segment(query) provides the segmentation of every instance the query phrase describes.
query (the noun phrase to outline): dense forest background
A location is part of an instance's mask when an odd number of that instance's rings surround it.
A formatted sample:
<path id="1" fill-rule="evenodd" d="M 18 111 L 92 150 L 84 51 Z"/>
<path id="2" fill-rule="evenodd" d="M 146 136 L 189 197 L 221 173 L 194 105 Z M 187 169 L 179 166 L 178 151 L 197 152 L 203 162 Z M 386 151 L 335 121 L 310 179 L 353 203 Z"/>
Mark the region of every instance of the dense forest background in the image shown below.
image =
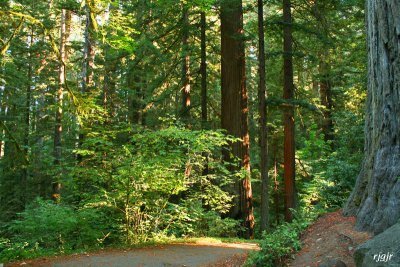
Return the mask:
<path id="1" fill-rule="evenodd" d="M 128 245 L 171 238 L 204 236 L 239 237 L 274 240 L 276 252 L 266 257 L 282 257 L 297 246 L 296 235 L 290 235 L 291 231 L 300 231 L 318 214 L 342 207 L 353 187 L 361 165 L 364 142 L 364 105 L 367 89 L 367 56 L 363 0 L 292 1 L 184 0 L 87 0 L 83 1 L 67 0 L 0 0 L 0 256 L 6 260 L 120 244 Z M 287 243 L 275 242 L 280 238 Z"/>

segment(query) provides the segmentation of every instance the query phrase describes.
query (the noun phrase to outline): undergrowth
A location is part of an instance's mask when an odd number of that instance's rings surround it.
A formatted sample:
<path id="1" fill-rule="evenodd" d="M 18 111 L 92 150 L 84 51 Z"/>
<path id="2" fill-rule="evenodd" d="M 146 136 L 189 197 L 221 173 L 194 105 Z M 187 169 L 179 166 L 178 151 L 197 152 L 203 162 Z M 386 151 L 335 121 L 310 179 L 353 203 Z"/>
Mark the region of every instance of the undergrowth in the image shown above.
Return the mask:
<path id="1" fill-rule="evenodd" d="M 284 223 L 279 225 L 270 233 L 264 233 L 259 245 L 260 245 L 261 251 L 251 252 L 245 266 L 259 266 L 261 267 L 272 266 L 276 267 L 281 266 L 286 266 L 285 264 L 292 254 L 301 249 L 301 243 L 300 239 L 301 235 L 305 230 L 321 213 L 321 211 L 315 211 L 302 214 L 296 214 L 296 217 L 292 223 Z"/>

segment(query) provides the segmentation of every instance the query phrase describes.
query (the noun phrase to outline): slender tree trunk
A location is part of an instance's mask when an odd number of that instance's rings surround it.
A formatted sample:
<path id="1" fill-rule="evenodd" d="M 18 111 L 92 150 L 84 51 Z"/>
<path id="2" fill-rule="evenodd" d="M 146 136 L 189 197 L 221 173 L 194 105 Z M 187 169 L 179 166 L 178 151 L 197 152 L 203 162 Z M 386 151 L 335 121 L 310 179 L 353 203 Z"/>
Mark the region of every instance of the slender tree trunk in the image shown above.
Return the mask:
<path id="1" fill-rule="evenodd" d="M 266 231 L 268 226 L 269 220 L 269 195 L 268 186 L 269 182 L 268 175 L 268 157 L 267 134 L 267 123 L 266 90 L 266 85 L 265 54 L 264 31 L 264 23 L 263 0 L 258 0 L 258 25 L 259 51 L 258 60 L 259 68 L 258 66 L 259 82 L 258 87 L 259 109 L 260 116 L 259 127 L 260 151 L 260 163 L 262 187 L 261 196 L 261 214 L 260 231 Z"/>
<path id="2" fill-rule="evenodd" d="M 291 222 L 293 218 L 293 213 L 289 210 L 296 208 L 295 170 L 295 140 L 294 135 L 295 131 L 294 124 L 294 109 L 292 105 L 289 104 L 284 107 L 284 173 L 285 209 L 285 221 Z M 283 0 L 283 10 L 284 32 L 284 91 L 283 98 L 287 100 L 293 100 L 294 96 L 293 71 L 292 52 L 292 27 L 291 4 L 291 0 Z"/>
<path id="3" fill-rule="evenodd" d="M 116 85 L 115 74 L 117 70 L 117 65 L 118 61 L 112 52 L 110 45 L 106 44 L 104 46 L 104 75 L 103 98 L 103 105 L 104 111 L 107 116 L 106 123 L 110 122 L 111 118 L 114 118 L 116 115 L 115 96 L 116 98 Z M 115 13 L 117 8 L 110 4 L 108 5 L 109 11 L 104 13 L 104 17 L 108 16 L 111 20 Z M 112 29 L 109 29 L 106 36 L 110 37 L 112 33 Z"/>
<path id="4" fill-rule="evenodd" d="M 187 123 L 190 117 L 190 113 L 191 97 L 190 99 L 191 88 L 190 79 L 191 81 L 190 66 L 189 43 L 189 10 L 187 4 L 184 4 L 182 14 L 182 90 L 182 98 L 181 115 L 183 120 Z"/>
<path id="5" fill-rule="evenodd" d="M 368 63 L 368 94 L 366 114 L 364 160 L 353 191 L 345 207 L 345 214 L 357 216 L 356 228 L 371 231 L 377 234 L 394 224 L 400 219 L 400 109 L 400 23 L 400 6 L 398 0 L 385 0 L 379 1 L 367 0 L 367 9 Z"/>
<path id="6" fill-rule="evenodd" d="M 323 132 L 325 141 L 329 141 L 333 140 L 333 133 L 332 108 L 332 100 L 331 83 L 329 67 L 328 62 L 327 64 L 326 59 L 322 58 L 319 65 L 320 83 L 319 89 L 320 99 L 321 104 L 324 108 L 323 113 L 324 119 L 323 117 L 322 128 Z"/>
<path id="7" fill-rule="evenodd" d="M 323 107 L 323 116 L 322 121 L 320 126 L 324 134 L 325 141 L 332 141 L 334 138 L 333 132 L 332 107 L 332 94 L 331 90 L 332 86 L 332 81 L 330 72 L 329 57 L 329 51 L 330 45 L 323 41 L 322 46 L 322 51 L 319 55 L 320 60 L 319 65 L 319 88 L 320 102 Z M 315 17 L 318 24 L 318 30 L 323 34 L 324 38 L 329 39 L 331 30 L 330 29 L 330 25 L 327 18 L 327 8 L 326 4 L 322 1 L 315 1 L 311 10 L 314 17 Z"/>
<path id="8" fill-rule="evenodd" d="M 201 83 L 201 110 L 202 128 L 207 130 L 208 126 L 208 121 L 207 98 L 207 62 L 206 39 L 206 31 L 207 23 L 206 18 L 206 14 L 203 10 L 201 13 L 201 19 L 200 23 L 201 31 L 201 63 L 200 67 Z M 209 170 L 208 165 L 208 161 L 205 165 L 203 172 L 203 175 L 207 175 Z M 202 155 L 206 158 L 209 156 L 205 153 Z"/>
<path id="9" fill-rule="evenodd" d="M 82 93 L 87 93 L 93 88 L 94 82 L 94 75 L 93 68 L 94 70 L 95 46 L 95 41 L 93 37 L 93 25 L 91 17 L 92 16 L 90 7 L 86 5 L 86 22 L 84 36 L 84 52 L 83 54 L 84 58 L 82 70 L 82 88 L 81 86 Z M 78 147 L 82 147 L 85 136 L 83 127 L 81 125 L 80 129 Z M 78 162 L 82 162 L 82 155 L 77 155 Z M 93 5 L 93 1 L 89 1 L 90 4 Z"/>
<path id="10" fill-rule="evenodd" d="M 54 157 L 54 164 L 57 170 L 56 176 L 52 183 L 52 199 L 56 202 L 58 202 L 60 198 L 61 181 L 62 173 L 61 163 L 62 155 L 62 134 L 63 130 L 62 128 L 63 106 L 63 98 L 65 83 L 65 63 L 67 58 L 66 45 L 67 40 L 69 35 L 69 30 L 71 14 L 68 10 L 63 9 L 61 13 L 60 45 L 60 54 L 62 62 L 60 62 L 59 69 L 59 85 L 57 93 L 56 102 L 57 108 L 55 116 L 54 144 L 54 149 L 53 153 Z"/>
<path id="11" fill-rule="evenodd" d="M 227 133 L 237 137 L 242 140 L 231 145 L 233 155 L 241 160 L 241 166 L 245 171 L 245 177 L 237 183 L 236 188 L 239 194 L 239 203 L 235 202 L 236 210 L 231 210 L 231 216 L 243 219 L 245 230 L 244 236 L 248 238 L 253 238 L 254 226 L 254 220 L 252 202 L 252 193 L 250 175 L 250 145 L 248 127 L 248 114 L 245 66 L 245 51 L 243 35 L 243 13 L 241 0 L 222 0 L 221 5 L 221 56 L 222 60 L 221 69 L 221 77 L 222 99 L 221 108 L 222 128 L 226 129 Z M 229 161 L 229 158 L 224 158 Z"/>
<path id="12" fill-rule="evenodd" d="M 32 92 L 31 91 L 33 72 L 33 50 L 32 52 L 34 33 L 33 28 L 31 28 L 31 32 L 29 36 L 29 49 L 27 77 L 26 91 L 25 110 L 25 119 L 23 143 L 24 149 L 23 147 L 24 158 L 29 160 L 29 147 L 30 127 L 31 123 L 30 119 L 31 101 L 31 96 Z M 21 197 L 24 204 L 26 203 L 27 190 L 27 186 L 29 174 L 29 166 L 28 161 L 22 166 L 22 171 L 21 184 L 22 192 Z"/>
<path id="13" fill-rule="evenodd" d="M 207 104 L 207 60 L 206 55 L 207 57 L 206 46 L 206 28 L 207 24 L 206 20 L 206 16 L 205 12 L 201 12 L 201 23 L 200 21 L 201 27 L 201 64 L 200 68 L 201 78 L 201 116 L 203 124 L 203 128 L 205 128 L 205 124 L 207 124 L 208 117 Z"/>
<path id="14" fill-rule="evenodd" d="M 277 167 L 277 145 L 275 140 L 273 148 L 274 166 L 274 202 L 275 206 L 276 222 L 278 226 L 280 222 L 279 216 L 280 214 L 280 206 L 279 187 L 279 183 L 277 179 L 278 172 Z"/>
<path id="15" fill-rule="evenodd" d="M 1 87 L 1 97 L 0 102 L 1 100 L 0 109 L 0 119 L 4 121 L 2 122 L 5 122 L 6 112 L 6 92 L 5 85 L 4 83 Z M 5 132 L 3 128 L 4 127 L 0 127 L 0 159 L 2 159 L 4 155 L 4 142 L 3 140 L 5 136 Z"/>
<path id="16" fill-rule="evenodd" d="M 94 68 L 95 48 L 94 50 L 95 42 L 93 36 L 93 26 L 91 18 L 91 10 L 87 5 L 86 10 L 86 23 L 84 37 L 84 60 L 82 72 L 82 92 L 86 93 L 93 87 L 94 79 Z"/>
<path id="17" fill-rule="evenodd" d="M 143 105 L 144 98 L 143 77 L 141 72 L 137 70 L 132 70 L 132 74 L 128 78 L 128 87 L 131 91 L 128 97 L 128 119 L 130 124 L 144 124 L 143 113 L 144 103 Z"/>
<path id="18" fill-rule="evenodd" d="M 104 110 L 109 118 L 111 118 L 115 117 L 116 113 L 115 101 L 116 87 L 116 82 L 114 76 L 117 69 L 117 65 L 115 61 L 116 60 L 110 59 L 106 60 L 104 79 L 103 96 L 103 106 Z M 108 53 L 108 48 L 106 48 L 105 55 L 106 58 Z"/>

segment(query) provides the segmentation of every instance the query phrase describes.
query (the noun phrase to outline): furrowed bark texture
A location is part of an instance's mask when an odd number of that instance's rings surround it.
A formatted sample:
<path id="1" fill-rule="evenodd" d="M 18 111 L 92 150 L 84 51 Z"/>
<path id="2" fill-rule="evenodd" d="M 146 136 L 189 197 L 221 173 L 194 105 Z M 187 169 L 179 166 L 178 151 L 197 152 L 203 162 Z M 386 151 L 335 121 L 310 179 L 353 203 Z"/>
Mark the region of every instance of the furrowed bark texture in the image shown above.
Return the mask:
<path id="1" fill-rule="evenodd" d="M 371 231 L 377 234 L 396 223 L 400 217 L 400 80 L 400 4 L 398 0 L 368 0 L 367 5 L 368 37 L 368 95 L 366 115 L 364 160 L 354 189 L 346 205 L 344 213 L 348 215 L 357 215 L 357 220 L 356 228 Z"/>
<path id="2" fill-rule="evenodd" d="M 237 209 L 231 211 L 231 217 L 242 218 L 246 229 L 244 236 L 248 238 L 252 238 L 254 229 L 254 220 L 252 202 L 252 193 L 250 177 L 250 143 L 248 127 L 248 114 L 245 66 L 245 51 L 243 35 L 243 13 L 241 0 L 222 0 L 221 5 L 221 54 L 222 62 L 221 66 L 222 108 L 222 128 L 226 129 L 228 134 L 232 135 L 241 139 L 241 141 L 232 144 L 232 152 L 234 156 L 241 159 L 241 166 L 246 170 L 246 177 L 238 182 L 236 189 L 239 196 L 239 203 L 235 203 Z"/>
<path id="3" fill-rule="evenodd" d="M 284 122 L 284 190 L 285 194 L 284 198 L 285 202 L 285 219 L 287 222 L 291 222 L 293 218 L 292 209 L 296 208 L 296 199 L 295 176 L 295 135 L 294 112 L 294 108 L 291 106 L 286 106 L 284 110 L 283 118 Z M 289 100 L 293 100 L 294 96 L 293 71 L 292 48 L 292 25 L 291 4 L 291 0 L 283 0 L 284 42 L 284 81 L 283 98 Z"/>

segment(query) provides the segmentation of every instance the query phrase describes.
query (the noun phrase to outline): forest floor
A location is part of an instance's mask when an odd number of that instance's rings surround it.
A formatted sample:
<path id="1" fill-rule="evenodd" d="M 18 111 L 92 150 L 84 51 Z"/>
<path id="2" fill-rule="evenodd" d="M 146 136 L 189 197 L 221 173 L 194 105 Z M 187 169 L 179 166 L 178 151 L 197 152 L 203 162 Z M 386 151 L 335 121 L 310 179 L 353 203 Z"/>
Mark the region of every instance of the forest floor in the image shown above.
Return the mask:
<path id="1" fill-rule="evenodd" d="M 344 217 L 341 210 L 326 214 L 322 216 L 306 230 L 301 239 L 302 241 L 302 249 L 295 255 L 295 259 L 288 265 L 294 267 L 304 267 L 308 266 L 313 267 L 327 261 L 336 259 L 342 261 L 349 267 L 354 267 L 355 264 L 352 256 L 356 247 L 371 238 L 370 234 L 366 232 L 360 232 L 354 229 L 355 221 L 355 217 Z"/>
<path id="2" fill-rule="evenodd" d="M 239 267 L 243 265 L 246 260 L 249 250 L 258 250 L 258 245 L 251 243 L 216 243 L 200 242 L 195 244 L 178 244 L 120 250 L 111 250 L 93 253 L 65 256 L 42 258 L 6 264 L 5 267 L 28 266 L 37 267 L 41 266 L 46 267 L 103 267 L 107 266 L 114 267 L 182 267 L 186 266 L 207 267 Z"/>

